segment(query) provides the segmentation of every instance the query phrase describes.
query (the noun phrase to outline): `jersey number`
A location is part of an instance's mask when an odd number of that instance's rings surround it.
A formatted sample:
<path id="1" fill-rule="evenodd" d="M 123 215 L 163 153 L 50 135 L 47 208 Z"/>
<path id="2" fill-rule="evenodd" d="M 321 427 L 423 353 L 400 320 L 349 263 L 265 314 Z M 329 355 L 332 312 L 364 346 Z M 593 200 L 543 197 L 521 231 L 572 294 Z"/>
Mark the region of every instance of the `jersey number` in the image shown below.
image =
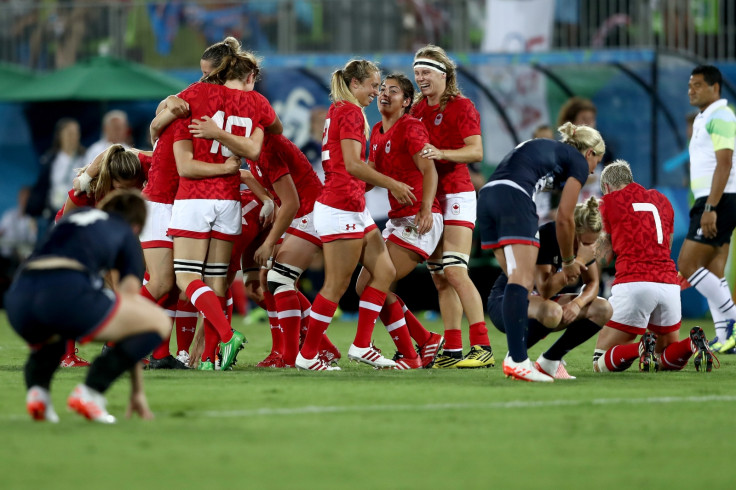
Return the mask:
<path id="1" fill-rule="evenodd" d="M 235 115 L 228 116 L 227 121 L 223 120 L 225 115 L 224 111 L 218 111 L 212 118 L 219 128 L 223 130 L 223 125 L 225 131 L 232 134 L 232 130 L 233 126 L 241 127 L 245 128 L 245 137 L 249 137 L 251 134 L 253 124 L 251 119 L 246 117 L 234 116 Z M 233 154 L 224 144 L 220 150 L 221 143 L 214 139 L 210 151 L 210 153 L 216 153 L 221 150 L 221 154 L 225 157 L 233 156 Z"/>
<path id="2" fill-rule="evenodd" d="M 657 243 L 662 245 L 663 241 L 663 234 L 660 216 L 658 211 L 655 205 L 651 203 L 632 203 L 633 211 L 640 212 L 651 212 L 653 216 L 657 235 Z"/>
<path id="3" fill-rule="evenodd" d="M 330 125 L 331 119 L 327 118 L 325 122 L 323 133 L 322 147 L 324 148 L 327 144 L 328 138 L 328 133 Z M 330 159 L 329 150 L 322 150 L 322 160 L 323 162 Z"/>

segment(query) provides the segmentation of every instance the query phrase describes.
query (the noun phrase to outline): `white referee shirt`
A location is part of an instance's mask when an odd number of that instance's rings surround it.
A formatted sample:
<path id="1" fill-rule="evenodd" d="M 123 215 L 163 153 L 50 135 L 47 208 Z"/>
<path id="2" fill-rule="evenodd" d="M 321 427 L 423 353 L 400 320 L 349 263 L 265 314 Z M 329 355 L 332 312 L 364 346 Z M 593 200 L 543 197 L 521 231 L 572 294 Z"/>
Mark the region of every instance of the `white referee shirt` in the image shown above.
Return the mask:
<path id="1" fill-rule="evenodd" d="M 691 189 L 695 198 L 706 197 L 710 194 L 713 175 L 716 168 L 716 159 L 715 152 L 722 149 L 729 149 L 734 150 L 736 143 L 736 114 L 728 107 L 726 99 L 720 99 L 710 105 L 702 112 L 697 115 L 693 124 L 693 135 L 689 144 Z M 724 193 L 736 193 L 736 152 L 734 152 L 730 175 Z"/>

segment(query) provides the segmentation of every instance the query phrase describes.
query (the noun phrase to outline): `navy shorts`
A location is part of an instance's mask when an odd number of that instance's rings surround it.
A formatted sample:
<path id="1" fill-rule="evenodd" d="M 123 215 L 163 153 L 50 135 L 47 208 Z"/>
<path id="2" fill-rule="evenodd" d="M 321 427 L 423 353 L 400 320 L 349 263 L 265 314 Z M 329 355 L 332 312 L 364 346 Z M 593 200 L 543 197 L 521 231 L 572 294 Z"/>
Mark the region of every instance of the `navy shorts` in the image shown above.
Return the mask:
<path id="1" fill-rule="evenodd" d="M 481 188 L 477 205 L 477 226 L 480 232 L 481 243 L 482 249 L 494 249 L 513 244 L 523 244 L 539 246 L 539 241 L 537 237 L 538 219 L 535 202 L 522 190 L 503 184 L 493 185 Z"/>
<path id="2" fill-rule="evenodd" d="M 14 330 L 32 346 L 43 344 L 55 336 L 65 339 L 72 339 L 84 342 L 91 340 L 113 315 L 117 309 L 118 301 L 114 293 L 96 286 L 86 272 L 66 269 L 45 269 L 43 270 L 25 270 L 18 275 L 5 297 L 5 306 L 9 322 Z"/>
<path id="3" fill-rule="evenodd" d="M 705 238 L 700 231 L 700 223 L 707 197 L 698 198 L 695 202 L 689 213 L 690 219 L 690 225 L 686 239 L 716 247 L 729 243 L 733 232 L 736 227 L 736 194 L 724 194 L 716 207 L 717 219 L 716 223 L 717 229 L 717 235 L 713 238 Z"/>

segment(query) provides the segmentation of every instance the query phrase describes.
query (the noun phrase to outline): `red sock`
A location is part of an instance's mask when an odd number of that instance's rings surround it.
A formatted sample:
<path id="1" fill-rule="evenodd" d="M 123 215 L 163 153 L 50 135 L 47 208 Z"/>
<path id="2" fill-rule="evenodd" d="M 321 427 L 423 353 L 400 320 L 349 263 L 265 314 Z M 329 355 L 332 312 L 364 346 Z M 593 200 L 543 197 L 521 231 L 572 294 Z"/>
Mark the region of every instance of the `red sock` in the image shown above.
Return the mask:
<path id="1" fill-rule="evenodd" d="M 273 294 L 269 291 L 264 291 L 264 303 L 266 304 L 272 341 L 272 347 L 271 352 L 283 353 L 284 348 L 283 343 L 283 333 L 278 316 L 278 312 Z"/>
<path id="2" fill-rule="evenodd" d="M 483 321 L 470 325 L 469 329 L 469 333 L 470 345 L 490 346 L 490 342 L 486 325 L 484 321 Z"/>
<path id="3" fill-rule="evenodd" d="M 300 307 L 302 311 L 302 316 L 300 332 L 300 349 L 308 328 L 309 316 L 311 312 L 312 305 L 310 301 L 300 292 L 302 291 L 297 290 L 297 295 L 299 299 L 300 303 Z M 322 348 L 320 345 L 320 350 Z M 329 339 L 326 340 L 329 342 Z"/>
<path id="4" fill-rule="evenodd" d="M 331 301 L 318 294 L 312 306 L 309 321 L 308 330 L 301 351 L 302 356 L 307 359 L 312 359 L 317 356 L 318 348 L 324 334 L 328 327 L 337 308 L 338 304 Z"/>
<path id="5" fill-rule="evenodd" d="M 186 294 L 194 305 L 211 323 L 219 335 L 220 341 L 227 342 L 232 339 L 232 329 L 223 311 L 223 306 L 214 292 L 202 280 L 193 280 L 186 289 Z"/>
<path id="6" fill-rule="evenodd" d="M 75 355 L 76 353 L 76 348 L 75 341 L 73 340 L 67 340 L 66 345 L 65 356 L 71 355 Z"/>
<path id="7" fill-rule="evenodd" d="M 203 322 L 204 336 L 205 344 L 201 359 L 203 361 L 209 360 L 209 361 L 214 363 L 216 359 L 216 350 L 220 340 L 220 338 L 217 332 L 206 317 Z"/>
<path id="8" fill-rule="evenodd" d="M 198 311 L 190 301 L 186 300 L 178 300 L 175 324 L 176 324 L 177 353 L 183 350 L 188 352 L 195 334 L 199 314 Z"/>
<path id="9" fill-rule="evenodd" d="M 372 287 L 366 287 L 360 297 L 358 324 L 355 338 L 353 345 L 360 348 L 364 348 L 370 345 L 375 323 L 377 319 L 385 301 L 386 294 Z"/>
<path id="10" fill-rule="evenodd" d="M 282 358 L 286 364 L 293 365 L 299 350 L 299 334 L 301 325 L 302 313 L 299 298 L 295 290 L 288 290 L 277 293 L 274 297 L 275 306 L 278 313 L 278 321 L 282 329 L 282 352 Z"/>
<path id="11" fill-rule="evenodd" d="M 407 359 L 413 359 L 419 356 L 413 346 L 411 337 L 407 328 L 401 304 L 396 300 L 393 304 L 385 302 L 379 316 L 386 327 L 386 329 L 394 342 L 399 352 Z"/>
<path id="12" fill-rule="evenodd" d="M 226 298 L 225 306 L 225 310 L 226 316 L 230 324 L 232 325 L 232 321 L 234 305 L 232 290 L 231 288 L 228 288 L 226 292 L 225 300 Z"/>
<path id="13" fill-rule="evenodd" d="M 397 302 L 399 302 L 401 306 L 407 326 L 409 332 L 412 338 L 416 341 L 418 345 L 423 346 L 429 339 L 431 335 L 429 331 L 425 329 L 421 323 L 408 308 L 400 297 L 396 296 Z"/>
<path id="14" fill-rule="evenodd" d="M 603 354 L 606 370 L 616 372 L 628 369 L 635 360 L 639 358 L 639 343 L 626 344 L 614 346 Z"/>
<path id="15" fill-rule="evenodd" d="M 685 339 L 671 344 L 665 348 L 660 357 L 660 370 L 681 370 L 686 366 L 693 353 L 692 344 L 690 338 Z"/>
<path id="16" fill-rule="evenodd" d="M 462 352 L 462 331 L 459 329 L 446 329 L 444 334 L 445 342 L 443 350 L 449 352 Z"/>

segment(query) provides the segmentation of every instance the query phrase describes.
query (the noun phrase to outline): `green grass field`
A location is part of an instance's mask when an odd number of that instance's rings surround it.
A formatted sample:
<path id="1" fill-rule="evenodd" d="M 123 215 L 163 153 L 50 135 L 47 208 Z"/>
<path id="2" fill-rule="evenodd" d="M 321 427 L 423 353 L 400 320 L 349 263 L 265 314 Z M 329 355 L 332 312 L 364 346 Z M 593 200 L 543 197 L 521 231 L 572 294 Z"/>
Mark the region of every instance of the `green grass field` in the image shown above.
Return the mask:
<path id="1" fill-rule="evenodd" d="M 108 393 L 109 411 L 122 418 L 116 426 L 98 426 L 65 411 L 66 395 L 85 376 L 85 368 L 59 371 L 53 386 L 53 399 L 62 421 L 57 425 L 32 423 L 25 412 L 22 373 L 27 348 L 10 329 L 3 313 L 0 318 L 0 489 L 133 488 L 361 489 L 616 488 L 733 488 L 734 435 L 733 422 L 736 418 L 736 356 L 721 356 L 721 369 L 707 374 L 697 373 L 691 365 L 682 372 L 646 374 L 635 371 L 597 376 L 591 369 L 592 341 L 567 355 L 568 371 L 579 379 L 542 385 L 509 381 L 502 376 L 500 362 L 506 351 L 505 338 L 493 328 L 490 333 L 497 359 L 496 368 L 471 371 L 424 370 L 408 372 L 378 371 L 341 360 L 341 373 L 309 373 L 292 370 L 260 370 L 252 367 L 267 354 L 270 340 L 266 323 L 245 328 L 240 317 L 233 322 L 250 340 L 234 372 L 146 372 L 146 390 L 156 421 L 122 420 L 128 393 L 128 379 L 119 380 Z M 335 321 L 327 332 L 345 354 L 354 333 L 354 323 Z M 379 321 L 375 343 L 390 356 L 394 350 Z M 534 360 L 556 337 L 556 333 L 530 351 Z M 98 351 L 97 345 L 82 346 L 80 354 L 90 360 Z M 710 321 L 703 321 L 707 336 L 713 335 Z M 687 320 L 683 333 L 697 322 Z"/>

